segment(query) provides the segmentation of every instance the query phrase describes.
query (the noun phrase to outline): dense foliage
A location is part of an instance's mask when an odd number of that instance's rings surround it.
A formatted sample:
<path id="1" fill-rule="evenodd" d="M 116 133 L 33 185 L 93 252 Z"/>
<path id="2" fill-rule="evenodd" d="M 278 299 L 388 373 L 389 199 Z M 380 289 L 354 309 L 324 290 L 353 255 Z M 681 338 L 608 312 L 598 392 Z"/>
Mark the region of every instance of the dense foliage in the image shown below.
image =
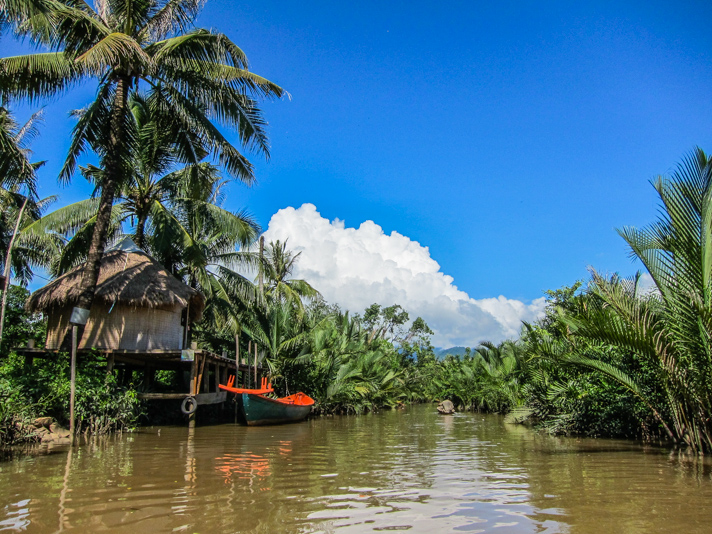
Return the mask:
<path id="1" fill-rule="evenodd" d="M 712 335 L 712 186 L 712 162 L 703 151 L 698 149 L 681 163 L 670 176 L 658 178 L 653 184 L 661 202 L 660 216 L 657 222 L 644 229 L 624 228 L 618 231 L 628 244 L 632 256 L 640 260 L 654 283 L 653 291 L 641 292 L 639 275 L 631 280 L 623 280 L 616 276 L 608 277 L 593 271 L 586 298 L 575 310 L 564 310 L 558 315 L 566 333 L 558 338 L 541 339 L 536 352 L 545 357 L 592 369 L 616 382 L 646 406 L 647 410 L 671 440 L 687 445 L 695 452 L 712 451 L 712 354 L 710 346 Z"/>
<path id="2" fill-rule="evenodd" d="M 51 417 L 61 425 L 68 426 L 70 380 L 68 354 L 61 354 L 48 358 L 36 359 L 32 362 L 10 351 L 8 356 L 0 361 L 0 445 L 35 439 L 31 431 L 26 431 L 27 425 L 38 417 Z M 78 432 L 89 432 L 95 435 L 120 430 L 128 430 L 135 427 L 142 412 L 142 407 L 133 386 L 118 386 L 116 375 L 106 373 L 106 361 L 101 355 L 89 355 L 78 362 L 75 406 Z M 40 345 L 44 340 L 46 326 L 39 316 L 28 314 L 23 308 L 29 292 L 23 288 L 11 285 L 8 309 L 8 324 L 4 341 L 10 347 L 25 346 L 30 338 Z"/>

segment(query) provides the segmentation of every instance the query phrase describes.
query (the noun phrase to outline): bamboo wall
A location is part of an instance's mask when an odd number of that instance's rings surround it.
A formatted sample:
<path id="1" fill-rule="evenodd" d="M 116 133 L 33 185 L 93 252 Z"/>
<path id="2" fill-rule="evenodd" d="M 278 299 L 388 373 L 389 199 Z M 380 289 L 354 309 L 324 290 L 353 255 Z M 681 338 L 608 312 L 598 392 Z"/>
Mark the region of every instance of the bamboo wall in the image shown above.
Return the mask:
<path id="1" fill-rule="evenodd" d="M 128 350 L 183 350 L 183 327 L 180 323 L 182 307 L 178 306 L 171 309 L 143 308 L 119 305 L 112 307 L 102 304 L 93 304 L 90 316 L 79 344 L 79 348 L 121 349 Z M 46 348 L 51 349 L 60 348 L 67 334 L 70 330 L 69 322 L 72 306 L 49 312 Z"/>

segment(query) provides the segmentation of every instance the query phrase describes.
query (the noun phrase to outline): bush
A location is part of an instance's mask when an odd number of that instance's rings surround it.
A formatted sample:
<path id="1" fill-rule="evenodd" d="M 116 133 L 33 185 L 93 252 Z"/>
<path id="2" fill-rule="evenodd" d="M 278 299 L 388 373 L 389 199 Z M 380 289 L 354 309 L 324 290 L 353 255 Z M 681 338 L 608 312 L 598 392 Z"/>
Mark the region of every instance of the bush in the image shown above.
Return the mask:
<path id="1" fill-rule="evenodd" d="M 46 323 L 41 314 L 31 314 L 24 309 L 24 305 L 30 294 L 28 290 L 19 286 L 11 285 L 8 290 L 8 297 L 4 325 L 2 345 L 0 349 L 0 355 L 6 354 L 16 347 L 26 346 L 29 340 L 34 340 L 37 346 L 43 346 L 46 336 Z"/>
<path id="2" fill-rule="evenodd" d="M 17 427 L 16 423 L 27 423 L 40 416 L 51 416 L 64 426 L 69 424 L 70 382 L 70 363 L 67 353 L 45 359 L 36 359 L 32 366 L 28 367 L 23 358 L 13 353 L 0 365 L 0 395 L 4 396 L 0 413 L 0 445 L 18 442 L 17 432 L 13 432 L 10 427 Z M 100 434 L 121 430 L 131 430 L 135 427 L 142 412 L 142 405 L 133 386 L 127 387 L 118 386 L 114 375 L 106 373 L 106 361 L 101 355 L 89 354 L 78 361 L 75 398 L 76 431 Z"/>

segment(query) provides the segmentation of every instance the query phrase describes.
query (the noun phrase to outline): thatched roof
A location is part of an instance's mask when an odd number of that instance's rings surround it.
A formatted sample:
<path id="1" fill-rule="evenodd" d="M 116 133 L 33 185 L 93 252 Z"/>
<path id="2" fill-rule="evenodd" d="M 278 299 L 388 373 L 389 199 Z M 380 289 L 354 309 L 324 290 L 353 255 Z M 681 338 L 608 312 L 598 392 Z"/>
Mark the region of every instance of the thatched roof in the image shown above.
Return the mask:
<path id="1" fill-rule="evenodd" d="M 155 260 L 141 251 L 112 250 L 104 254 L 95 294 L 95 301 L 103 302 L 110 305 L 114 303 L 139 307 L 160 308 L 172 307 L 178 304 L 184 307 L 190 303 L 190 315 L 192 320 L 199 320 L 205 305 L 205 299 L 201 293 L 191 288 L 171 275 Z M 80 296 L 80 285 L 85 265 L 81 265 L 36 291 L 28 299 L 26 307 L 29 311 L 37 312 L 75 304 Z"/>

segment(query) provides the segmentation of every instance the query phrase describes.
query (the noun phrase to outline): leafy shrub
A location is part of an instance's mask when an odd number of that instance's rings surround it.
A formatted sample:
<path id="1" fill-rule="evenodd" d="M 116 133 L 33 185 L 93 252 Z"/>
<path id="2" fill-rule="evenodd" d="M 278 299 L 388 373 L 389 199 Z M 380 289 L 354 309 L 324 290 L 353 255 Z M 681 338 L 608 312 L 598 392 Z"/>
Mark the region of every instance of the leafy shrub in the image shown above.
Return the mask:
<path id="1" fill-rule="evenodd" d="M 6 433 L 0 437 L 2 443 L 10 443 L 17 440 L 8 429 L 11 424 L 18 422 L 28 422 L 39 416 L 51 416 L 64 426 L 69 424 L 70 382 L 70 364 L 68 355 L 64 354 L 45 359 L 36 359 L 30 368 L 23 358 L 13 353 L 0 365 L 0 395 L 4 396 L 0 413 L 0 424 Z M 101 434 L 121 430 L 131 430 L 136 426 L 142 411 L 142 405 L 138 398 L 135 388 L 119 386 L 114 375 L 106 373 L 106 361 L 101 355 L 89 354 L 78 361 L 75 397 L 75 418 L 77 431 Z"/>

